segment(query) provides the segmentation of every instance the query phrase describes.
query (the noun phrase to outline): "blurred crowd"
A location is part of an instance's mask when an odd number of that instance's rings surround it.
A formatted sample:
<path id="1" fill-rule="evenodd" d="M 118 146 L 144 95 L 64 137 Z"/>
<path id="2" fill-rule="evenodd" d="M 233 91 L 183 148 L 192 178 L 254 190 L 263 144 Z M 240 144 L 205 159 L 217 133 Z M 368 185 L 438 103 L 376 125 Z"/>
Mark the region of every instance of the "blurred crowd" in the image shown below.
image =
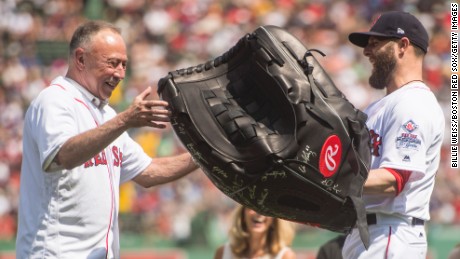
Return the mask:
<path id="1" fill-rule="evenodd" d="M 1 0 L 0 6 L 0 239 L 11 239 L 15 237 L 19 182 L 22 148 L 22 134 L 23 116 L 31 100 L 58 75 L 64 75 L 67 69 L 67 44 L 75 28 L 85 19 L 103 19 L 121 27 L 127 44 L 130 58 L 127 77 L 119 86 L 109 101 L 116 110 L 122 110 L 143 90 L 150 85 L 155 88 L 158 80 L 172 70 L 199 64 L 223 54 L 243 36 L 261 25 L 276 25 L 285 28 L 304 42 L 307 47 L 319 49 L 326 54 L 325 58 L 317 57 L 339 88 L 356 107 L 363 108 L 384 93 L 368 88 L 367 80 L 370 73 L 370 65 L 359 49 L 349 43 L 347 37 L 350 31 L 367 30 L 376 13 L 388 10 L 405 10 L 417 16 L 428 29 L 431 39 L 425 66 L 425 80 L 435 93 L 445 110 L 446 122 L 450 112 L 450 11 L 448 3 L 442 0 L 400 0 L 396 1 L 378 0 L 309 0 L 183 0 L 28 0 Z M 206 240 L 225 232 L 226 218 L 235 203 L 218 191 L 203 173 L 196 172 L 174 183 L 146 190 L 131 183 L 124 184 L 121 188 L 120 220 L 122 231 L 156 235 L 179 242 L 189 242 L 193 232 L 195 241 Z M 432 200 L 431 209 L 432 222 L 442 224 L 460 224 L 460 174 L 449 167 L 449 131 L 446 131 L 442 160 Z M 142 128 L 129 132 L 151 156 L 162 156 L 176 153 L 184 149 L 171 129 L 157 130 Z"/>

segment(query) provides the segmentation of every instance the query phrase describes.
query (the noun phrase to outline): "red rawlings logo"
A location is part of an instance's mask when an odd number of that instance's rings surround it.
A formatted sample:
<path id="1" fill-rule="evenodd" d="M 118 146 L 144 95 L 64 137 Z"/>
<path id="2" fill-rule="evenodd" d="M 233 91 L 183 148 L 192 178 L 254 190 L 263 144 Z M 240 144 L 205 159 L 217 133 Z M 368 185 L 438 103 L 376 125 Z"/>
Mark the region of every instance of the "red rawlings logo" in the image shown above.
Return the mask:
<path id="1" fill-rule="evenodd" d="M 342 145 L 340 139 L 337 135 L 332 135 L 327 138 L 322 148 L 320 156 L 319 167 L 321 173 L 326 177 L 330 177 L 336 173 L 340 165 L 342 152 Z"/>

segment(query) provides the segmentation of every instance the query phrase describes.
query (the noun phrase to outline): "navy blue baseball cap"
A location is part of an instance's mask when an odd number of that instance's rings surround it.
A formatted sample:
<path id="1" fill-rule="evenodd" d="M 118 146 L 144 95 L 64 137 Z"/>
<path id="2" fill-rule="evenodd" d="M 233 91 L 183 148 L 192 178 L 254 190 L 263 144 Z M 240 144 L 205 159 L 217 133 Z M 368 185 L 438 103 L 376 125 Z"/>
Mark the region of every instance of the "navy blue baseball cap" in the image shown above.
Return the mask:
<path id="1" fill-rule="evenodd" d="M 367 47 L 369 36 L 374 36 L 388 38 L 399 38 L 407 37 L 411 43 L 421 48 L 426 54 L 428 47 L 428 43 L 429 39 L 427 31 L 418 19 L 410 13 L 398 11 L 390 11 L 382 14 L 376 19 L 369 32 L 355 32 L 350 34 L 348 38 L 354 44 L 360 47 Z"/>

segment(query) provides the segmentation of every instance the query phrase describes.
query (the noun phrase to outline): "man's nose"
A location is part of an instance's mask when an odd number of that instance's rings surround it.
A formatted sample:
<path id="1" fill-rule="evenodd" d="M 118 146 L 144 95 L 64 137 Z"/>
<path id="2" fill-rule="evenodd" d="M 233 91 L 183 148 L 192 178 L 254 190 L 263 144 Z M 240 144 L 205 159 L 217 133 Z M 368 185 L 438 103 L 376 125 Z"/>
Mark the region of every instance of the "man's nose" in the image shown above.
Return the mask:
<path id="1" fill-rule="evenodd" d="M 121 79 L 124 79 L 126 74 L 126 70 L 124 66 L 120 63 L 116 68 L 114 75 L 115 76 Z"/>
<path id="2" fill-rule="evenodd" d="M 365 48 L 364 46 L 363 52 L 364 56 L 368 57 L 371 53 L 371 48 L 369 47 L 369 43 L 368 46 L 367 44 Z"/>

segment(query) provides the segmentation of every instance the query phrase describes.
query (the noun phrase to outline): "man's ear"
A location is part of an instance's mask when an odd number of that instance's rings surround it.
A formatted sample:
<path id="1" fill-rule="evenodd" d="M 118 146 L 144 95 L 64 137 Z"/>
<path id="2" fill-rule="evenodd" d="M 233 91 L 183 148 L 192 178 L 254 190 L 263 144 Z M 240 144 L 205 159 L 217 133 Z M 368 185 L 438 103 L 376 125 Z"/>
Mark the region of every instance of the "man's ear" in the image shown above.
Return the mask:
<path id="1" fill-rule="evenodd" d="M 82 70 L 84 68 L 85 64 L 85 60 L 84 53 L 85 53 L 83 48 L 76 48 L 74 52 L 74 58 L 76 65 L 79 70 Z"/>
<path id="2" fill-rule="evenodd" d="M 398 43 L 398 48 L 401 54 L 405 52 L 406 50 L 407 52 L 407 50 L 410 45 L 410 41 L 407 37 L 403 37 L 403 39 L 402 37 Z"/>

